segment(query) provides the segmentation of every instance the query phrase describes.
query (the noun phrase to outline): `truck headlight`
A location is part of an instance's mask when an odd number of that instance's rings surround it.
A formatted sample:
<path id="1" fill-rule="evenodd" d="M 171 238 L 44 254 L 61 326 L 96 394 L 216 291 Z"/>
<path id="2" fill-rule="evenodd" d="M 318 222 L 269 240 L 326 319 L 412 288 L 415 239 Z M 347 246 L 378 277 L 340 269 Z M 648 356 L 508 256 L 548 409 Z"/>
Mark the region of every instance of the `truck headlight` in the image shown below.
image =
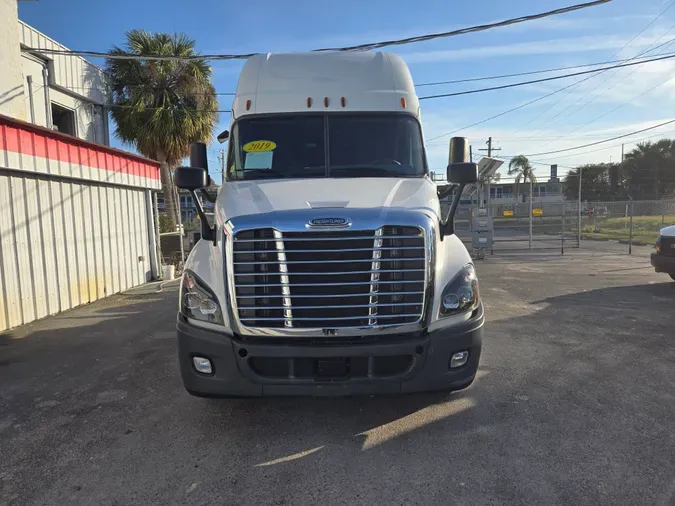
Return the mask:
<path id="1" fill-rule="evenodd" d="M 183 274 L 181 292 L 181 312 L 184 316 L 198 320 L 223 325 L 223 316 L 215 295 L 194 273 L 186 270 Z"/>
<path id="2" fill-rule="evenodd" d="M 480 300 L 479 293 L 478 280 L 476 276 L 474 266 L 467 263 L 446 287 L 442 293 L 440 312 L 441 316 L 448 316 L 473 310 L 477 308 Z"/>

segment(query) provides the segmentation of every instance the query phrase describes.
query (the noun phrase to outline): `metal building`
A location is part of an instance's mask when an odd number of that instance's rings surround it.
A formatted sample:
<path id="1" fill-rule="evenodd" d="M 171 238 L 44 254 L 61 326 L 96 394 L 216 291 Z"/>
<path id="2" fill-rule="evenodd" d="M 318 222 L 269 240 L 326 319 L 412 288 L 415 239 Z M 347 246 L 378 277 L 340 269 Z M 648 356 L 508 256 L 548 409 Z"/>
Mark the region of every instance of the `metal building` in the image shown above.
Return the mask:
<path id="1" fill-rule="evenodd" d="M 0 331 L 122 291 L 150 280 L 159 273 L 151 192 L 161 189 L 159 163 L 102 145 L 96 144 L 15 119 L 0 115 Z"/>

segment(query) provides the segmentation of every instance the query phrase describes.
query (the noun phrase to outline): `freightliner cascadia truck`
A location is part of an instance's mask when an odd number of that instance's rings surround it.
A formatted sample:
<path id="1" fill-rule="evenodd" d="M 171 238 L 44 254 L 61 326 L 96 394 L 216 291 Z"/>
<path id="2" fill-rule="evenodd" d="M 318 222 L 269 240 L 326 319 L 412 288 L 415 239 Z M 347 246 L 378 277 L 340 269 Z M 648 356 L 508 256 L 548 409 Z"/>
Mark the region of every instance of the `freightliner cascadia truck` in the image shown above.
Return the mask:
<path id="1" fill-rule="evenodd" d="M 439 186 L 431 180 L 425 151 L 419 103 L 410 72 L 401 57 L 387 52 L 317 52 L 255 55 L 244 63 L 233 100 L 230 129 L 217 137 L 228 142 L 225 178 L 215 201 L 213 220 L 208 220 L 197 197 L 210 180 L 204 143 L 191 146 L 190 167 L 180 167 L 173 172 L 176 186 L 191 191 L 201 215 L 201 238 L 186 259 L 180 288 L 177 321 L 179 365 L 184 385 L 189 393 L 202 397 L 381 394 L 464 389 L 473 382 L 479 364 L 484 313 L 472 258 L 452 227 L 463 186 L 477 181 L 477 166 L 469 161 L 466 138 L 451 138 L 449 147 L 448 184 Z M 454 194 L 448 214 L 442 215 L 439 200 Z"/>

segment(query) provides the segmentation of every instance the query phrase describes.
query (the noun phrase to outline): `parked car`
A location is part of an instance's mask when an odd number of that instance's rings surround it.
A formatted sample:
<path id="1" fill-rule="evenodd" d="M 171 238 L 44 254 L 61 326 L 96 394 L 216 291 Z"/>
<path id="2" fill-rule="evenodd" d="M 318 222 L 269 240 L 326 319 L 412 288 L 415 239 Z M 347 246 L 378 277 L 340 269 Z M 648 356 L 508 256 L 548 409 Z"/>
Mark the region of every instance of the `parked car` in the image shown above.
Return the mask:
<path id="1" fill-rule="evenodd" d="M 675 280 L 675 226 L 669 226 L 661 229 L 655 245 L 655 252 L 651 254 L 651 263 L 657 273 L 661 272 L 669 274 L 672 279 Z"/>

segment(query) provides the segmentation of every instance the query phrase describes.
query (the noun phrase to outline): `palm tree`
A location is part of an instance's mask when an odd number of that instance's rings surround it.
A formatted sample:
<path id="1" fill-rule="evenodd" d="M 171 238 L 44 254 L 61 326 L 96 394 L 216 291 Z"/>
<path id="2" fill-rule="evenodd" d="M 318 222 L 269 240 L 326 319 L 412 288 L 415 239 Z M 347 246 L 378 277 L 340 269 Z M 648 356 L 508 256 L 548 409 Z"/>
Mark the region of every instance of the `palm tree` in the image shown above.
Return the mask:
<path id="1" fill-rule="evenodd" d="M 522 155 L 518 155 L 509 161 L 508 173 L 509 177 L 515 175 L 515 197 L 517 200 L 519 193 L 519 188 L 521 179 L 525 185 L 529 181 L 536 184 L 536 177 L 533 173 L 534 170 L 526 156 Z M 531 194 L 529 198 L 533 198 Z"/>
<path id="2" fill-rule="evenodd" d="M 190 144 L 196 141 L 209 142 L 217 119 L 218 104 L 211 78 L 211 67 L 202 59 L 172 60 L 107 59 L 106 70 L 111 79 L 112 104 L 111 113 L 116 125 L 115 133 L 122 141 L 135 147 L 138 152 L 161 163 L 161 177 L 166 209 L 169 213 L 172 226 L 175 230 L 177 215 L 176 196 L 171 177 L 171 172 L 189 152 Z M 143 30 L 127 31 L 125 48 L 113 47 L 108 54 L 117 55 L 195 57 L 195 41 L 182 34 L 150 33 Z"/>
<path id="3" fill-rule="evenodd" d="M 624 158 L 623 166 L 628 176 L 629 187 L 636 198 L 651 198 L 658 199 L 661 194 L 667 193 L 670 185 L 668 185 L 669 174 L 672 170 L 673 153 L 675 148 L 675 142 L 669 139 L 662 139 L 656 142 L 639 142 L 634 149 L 627 153 Z"/>

